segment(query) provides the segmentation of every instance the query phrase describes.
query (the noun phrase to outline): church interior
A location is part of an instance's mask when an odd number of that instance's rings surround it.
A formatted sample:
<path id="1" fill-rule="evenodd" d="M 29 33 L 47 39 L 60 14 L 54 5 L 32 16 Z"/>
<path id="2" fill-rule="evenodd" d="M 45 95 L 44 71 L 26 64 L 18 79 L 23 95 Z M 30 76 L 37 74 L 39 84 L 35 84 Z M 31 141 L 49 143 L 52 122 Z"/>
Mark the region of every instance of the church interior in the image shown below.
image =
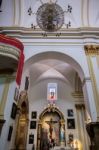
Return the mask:
<path id="1" fill-rule="evenodd" d="M 99 1 L 97 0 L 0 0 L 0 150 L 99 150 Z"/>

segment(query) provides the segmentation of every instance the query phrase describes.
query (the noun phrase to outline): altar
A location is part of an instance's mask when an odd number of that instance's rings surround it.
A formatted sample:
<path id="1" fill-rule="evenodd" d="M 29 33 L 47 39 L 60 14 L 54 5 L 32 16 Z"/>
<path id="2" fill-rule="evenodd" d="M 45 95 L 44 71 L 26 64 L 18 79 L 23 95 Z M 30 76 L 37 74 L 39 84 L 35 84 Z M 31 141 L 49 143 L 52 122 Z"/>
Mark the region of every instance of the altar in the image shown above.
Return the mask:
<path id="1" fill-rule="evenodd" d="M 58 146 L 55 146 L 54 149 L 53 148 L 49 150 L 79 150 L 78 148 L 70 148 Z"/>

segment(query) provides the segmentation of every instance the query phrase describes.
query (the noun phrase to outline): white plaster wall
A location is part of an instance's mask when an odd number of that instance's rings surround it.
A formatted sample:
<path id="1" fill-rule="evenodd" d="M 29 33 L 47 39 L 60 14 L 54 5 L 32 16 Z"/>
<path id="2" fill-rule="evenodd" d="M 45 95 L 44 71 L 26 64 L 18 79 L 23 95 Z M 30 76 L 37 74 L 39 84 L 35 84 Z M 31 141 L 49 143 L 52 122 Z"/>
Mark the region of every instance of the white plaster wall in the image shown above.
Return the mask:
<path id="1" fill-rule="evenodd" d="M 76 116 L 75 105 L 74 107 L 75 103 L 75 99 L 71 96 L 71 94 L 73 91 L 73 89 L 67 84 L 60 80 L 52 79 L 45 79 L 47 80 L 43 80 L 38 83 L 34 85 L 31 82 L 30 84 L 30 88 L 28 92 L 29 96 L 28 94 L 29 102 L 29 122 L 28 133 L 27 144 L 28 150 L 31 150 L 32 146 L 33 145 L 29 144 L 28 143 L 29 134 L 33 133 L 35 138 L 34 140 L 35 146 L 37 143 L 36 144 L 37 140 L 37 130 L 33 129 L 30 129 L 30 121 L 32 120 L 31 117 L 31 112 L 33 111 L 37 111 L 37 121 L 39 118 L 39 116 L 44 109 L 45 108 L 46 108 L 48 103 L 47 98 L 47 84 L 50 82 L 57 83 L 57 90 L 58 96 L 57 96 L 58 98 L 56 102 L 57 107 L 59 107 L 59 110 L 64 114 L 64 118 L 66 122 L 66 131 L 67 135 L 66 133 L 67 138 L 65 139 L 68 139 L 68 135 L 71 131 L 72 132 L 75 134 L 75 138 L 77 138 L 77 136 L 78 136 L 76 132 L 77 132 L 77 128 L 74 130 L 67 130 L 67 109 L 73 109 L 74 111 L 74 117 L 76 121 Z M 78 122 L 74 123 L 77 124 L 77 123 Z M 79 101 L 80 103 L 80 98 Z"/>
<path id="2" fill-rule="evenodd" d="M 5 79 L 6 78 L 2 77 L 0 79 L 0 103 L 1 101 L 4 88 L 5 80 Z"/>
<path id="3" fill-rule="evenodd" d="M 12 105 L 14 101 L 14 94 L 16 85 L 15 81 L 12 81 L 10 84 L 7 98 L 4 114 L 4 118 L 6 121 L 4 124 L 4 125 L 2 129 L 0 140 L 0 146 L 1 150 L 6 150 L 10 149 L 9 150 L 14 147 L 15 137 L 15 129 L 16 125 L 15 124 L 15 119 L 14 121 L 11 117 Z M 12 126 L 13 126 L 12 136 L 11 141 L 7 141 L 7 140 L 9 129 L 10 124 Z"/>
<path id="4" fill-rule="evenodd" d="M 98 8 L 99 4 L 99 1 L 97 0 L 90 0 L 89 3 L 89 22 L 90 26 L 92 26 L 99 27 L 99 8 L 98 10 L 99 6 Z"/>
<path id="5" fill-rule="evenodd" d="M 0 12 L 0 26 L 21 26 L 29 28 L 31 27 L 31 23 L 34 23 L 32 24 L 37 25 L 36 20 L 36 15 L 33 15 L 29 16 L 28 14 L 28 10 L 31 5 L 31 7 L 33 11 L 33 13 L 36 13 L 38 9 L 39 5 L 40 7 L 41 5 L 40 1 L 32 0 L 3 0 L 1 8 L 2 12 Z M 99 27 L 99 12 L 98 8 L 99 2 L 98 0 L 89 0 L 91 1 L 85 0 L 73 0 L 75 1 L 69 0 L 58 0 L 58 2 L 57 3 L 62 7 L 64 11 L 68 9 L 67 8 L 68 4 L 72 6 L 72 12 L 71 14 L 67 13 L 65 13 L 65 22 L 67 25 L 68 21 L 71 21 L 71 28 L 85 27 L 88 26 L 95 27 Z M 63 29 L 65 26 L 66 25 L 63 25 Z M 45 2 L 47 1 L 43 0 L 45 4 Z"/>
<path id="6" fill-rule="evenodd" d="M 14 12 L 14 3 L 13 5 L 14 0 L 3 0 L 2 3 L 1 8 L 2 12 L 0 12 L 0 26 L 13 26 Z"/>

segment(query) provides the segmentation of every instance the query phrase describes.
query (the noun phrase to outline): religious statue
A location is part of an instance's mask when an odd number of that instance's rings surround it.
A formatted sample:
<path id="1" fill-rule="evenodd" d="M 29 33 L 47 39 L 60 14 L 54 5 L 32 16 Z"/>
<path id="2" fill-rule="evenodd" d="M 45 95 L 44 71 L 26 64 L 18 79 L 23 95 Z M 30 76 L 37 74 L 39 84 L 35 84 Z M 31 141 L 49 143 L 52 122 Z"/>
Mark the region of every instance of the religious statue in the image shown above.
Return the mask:
<path id="1" fill-rule="evenodd" d="M 57 121 L 53 121 L 53 119 L 51 117 L 50 121 L 46 121 L 46 122 L 49 126 L 50 139 L 52 140 L 53 128 L 53 126 L 55 123 L 59 123 Z"/>

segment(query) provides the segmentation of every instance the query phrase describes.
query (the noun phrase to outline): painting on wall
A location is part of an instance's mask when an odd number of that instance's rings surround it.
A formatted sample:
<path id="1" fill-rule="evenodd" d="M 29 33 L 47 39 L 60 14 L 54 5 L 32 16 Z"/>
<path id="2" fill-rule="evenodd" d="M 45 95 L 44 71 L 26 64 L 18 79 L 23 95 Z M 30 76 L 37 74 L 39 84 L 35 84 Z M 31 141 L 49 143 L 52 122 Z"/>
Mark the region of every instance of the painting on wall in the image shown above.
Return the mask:
<path id="1" fill-rule="evenodd" d="M 73 117 L 74 115 L 73 109 L 68 109 L 67 112 L 68 117 Z"/>
<path id="2" fill-rule="evenodd" d="M 33 144 L 34 142 L 34 136 L 35 135 L 31 134 L 29 136 L 29 144 Z"/>
<path id="3" fill-rule="evenodd" d="M 9 126 L 8 136 L 7 140 L 10 141 L 11 139 L 13 128 L 13 126 Z"/>
<path id="4" fill-rule="evenodd" d="M 30 129 L 36 129 L 36 121 L 30 121 Z"/>
<path id="5" fill-rule="evenodd" d="M 31 112 L 31 117 L 32 119 L 36 119 L 37 117 L 37 113 L 38 112 L 35 111 Z"/>
<path id="6" fill-rule="evenodd" d="M 19 91 L 17 87 L 16 86 L 14 96 L 14 100 L 17 101 L 19 96 Z"/>
<path id="7" fill-rule="evenodd" d="M 75 129 L 75 120 L 73 119 L 67 119 L 67 128 L 70 129 Z"/>
<path id="8" fill-rule="evenodd" d="M 17 109 L 17 105 L 14 103 L 13 102 L 11 114 L 11 118 L 14 119 L 16 118 Z"/>
<path id="9" fill-rule="evenodd" d="M 25 89 L 27 92 L 29 85 L 29 77 L 26 77 L 25 80 Z"/>

